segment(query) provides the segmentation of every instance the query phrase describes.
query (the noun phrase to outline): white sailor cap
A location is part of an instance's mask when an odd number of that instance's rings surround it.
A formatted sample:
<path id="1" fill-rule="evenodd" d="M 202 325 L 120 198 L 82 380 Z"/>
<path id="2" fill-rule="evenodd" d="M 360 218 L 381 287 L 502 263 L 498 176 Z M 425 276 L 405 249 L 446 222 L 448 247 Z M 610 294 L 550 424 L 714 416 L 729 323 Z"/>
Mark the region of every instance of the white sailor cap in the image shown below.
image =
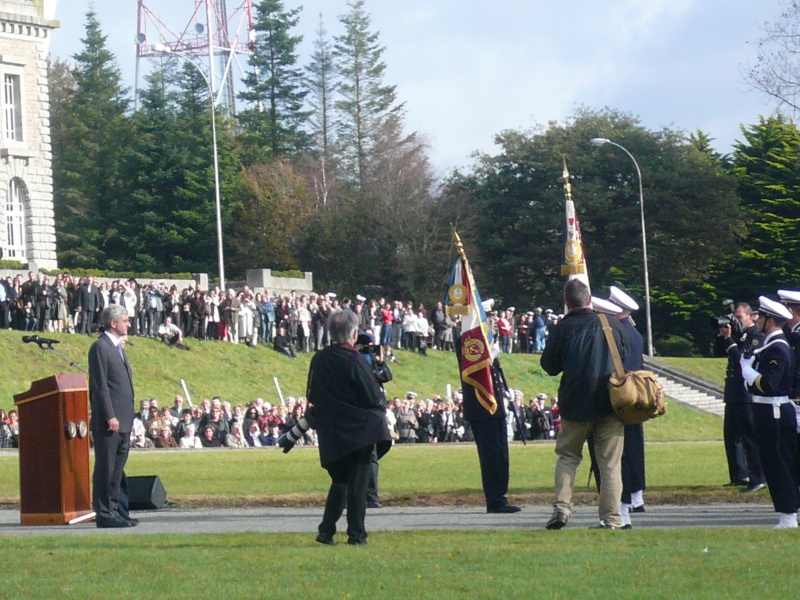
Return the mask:
<path id="1" fill-rule="evenodd" d="M 515 312 L 515 310 L 516 310 L 514 306 L 511 306 L 506 309 L 511 312 Z"/>
<path id="2" fill-rule="evenodd" d="M 759 296 L 759 314 L 784 320 L 792 320 L 792 313 L 782 304 L 763 296 Z"/>
<path id="3" fill-rule="evenodd" d="M 362 302 L 366 301 L 366 297 L 360 294 L 359 293 L 356 297 L 356 300 L 360 302 Z"/>
<path id="4" fill-rule="evenodd" d="M 547 399 L 547 394 L 543 393 L 539 393 L 536 395 L 536 399 Z"/>
<path id="5" fill-rule="evenodd" d="M 612 315 L 618 314 L 622 312 L 622 308 L 607 300 L 593 296 L 591 297 L 592 305 L 592 309 L 596 312 Z"/>
<path id="6" fill-rule="evenodd" d="M 800 291 L 786 290 L 779 290 L 778 294 L 783 304 L 787 305 L 800 305 Z"/>
<path id="7" fill-rule="evenodd" d="M 554 311 L 551 309 L 549 308 L 544 311 L 547 314 L 552 314 Z"/>
<path id="8" fill-rule="evenodd" d="M 406 396 L 407 399 L 416 399 L 418 395 L 416 392 L 411 391 L 407 391 Z"/>
<path id="9" fill-rule="evenodd" d="M 485 312 L 491 311 L 492 308 L 494 304 L 494 299 L 490 298 L 482 301 L 482 306 Z"/>
<path id="10" fill-rule="evenodd" d="M 327 296 L 330 298 L 336 298 L 337 296 L 338 295 L 334 292 L 331 291 L 327 293 Z"/>
<path id="11" fill-rule="evenodd" d="M 536 313 L 538 314 L 542 312 L 542 308 L 540 307 L 536 307 L 535 310 Z"/>
<path id="12" fill-rule="evenodd" d="M 609 300 L 620 307 L 624 310 L 631 311 L 639 310 L 639 305 L 626 293 L 616 286 L 611 286 L 610 289 Z"/>

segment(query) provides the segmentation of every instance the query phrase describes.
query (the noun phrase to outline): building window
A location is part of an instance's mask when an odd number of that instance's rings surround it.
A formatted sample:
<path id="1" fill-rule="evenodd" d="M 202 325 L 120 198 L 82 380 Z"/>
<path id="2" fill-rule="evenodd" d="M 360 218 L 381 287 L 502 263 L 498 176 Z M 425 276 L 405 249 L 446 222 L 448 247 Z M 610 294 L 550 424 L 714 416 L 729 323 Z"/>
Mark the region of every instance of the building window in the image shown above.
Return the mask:
<path id="1" fill-rule="evenodd" d="M 16 179 L 12 179 L 8 189 L 6 203 L 7 241 L 7 258 L 11 259 L 24 260 L 26 256 L 25 221 L 25 214 L 24 205 L 19 185 Z"/>
<path id="2" fill-rule="evenodd" d="M 11 74 L 6 73 L 3 78 L 3 109 L 4 139 L 8 141 L 12 141 L 23 142 L 23 137 L 22 116 L 21 79 L 19 75 Z"/>

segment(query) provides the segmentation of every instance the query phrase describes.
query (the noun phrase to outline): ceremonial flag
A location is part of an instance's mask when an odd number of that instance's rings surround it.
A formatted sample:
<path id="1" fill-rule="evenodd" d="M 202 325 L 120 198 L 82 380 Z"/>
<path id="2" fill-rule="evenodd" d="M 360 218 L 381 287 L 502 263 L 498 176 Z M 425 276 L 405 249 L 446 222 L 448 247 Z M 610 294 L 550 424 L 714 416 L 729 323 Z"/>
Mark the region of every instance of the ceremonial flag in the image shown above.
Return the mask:
<path id="1" fill-rule="evenodd" d="M 453 316 L 461 316 L 461 351 L 460 368 L 462 382 L 473 387 L 480 404 L 492 415 L 497 411 L 497 404 L 491 371 L 492 359 L 491 354 L 492 334 L 489 329 L 485 311 L 459 236 L 453 228 L 453 235 L 459 255 L 455 261 L 451 274 L 446 301 L 446 314 Z"/>
<path id="2" fill-rule="evenodd" d="M 563 163 L 563 172 L 562 177 L 564 182 L 565 198 L 565 225 L 564 248 L 561 270 L 561 274 L 567 276 L 568 281 L 577 278 L 585 283 L 589 288 L 588 272 L 582 245 L 579 223 L 575 213 L 575 208 L 571 193 L 571 185 L 569 181 L 569 175 L 565 157 Z"/>

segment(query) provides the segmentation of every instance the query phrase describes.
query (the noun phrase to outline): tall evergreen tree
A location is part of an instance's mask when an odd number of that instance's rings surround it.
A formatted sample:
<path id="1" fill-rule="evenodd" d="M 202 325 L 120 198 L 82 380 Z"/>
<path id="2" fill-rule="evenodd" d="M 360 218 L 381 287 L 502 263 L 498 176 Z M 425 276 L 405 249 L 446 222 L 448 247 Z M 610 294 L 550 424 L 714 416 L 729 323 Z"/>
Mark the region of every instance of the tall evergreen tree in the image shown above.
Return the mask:
<path id="1" fill-rule="evenodd" d="M 339 92 L 341 97 L 335 105 L 340 114 L 337 131 L 343 167 L 349 179 L 362 190 L 367 178 L 369 162 L 376 135 L 389 117 L 402 111 L 402 104 L 396 104 L 396 86 L 383 84 L 386 65 L 382 58 L 384 47 L 378 43 L 379 33 L 370 31 L 371 21 L 364 9 L 364 0 L 348 0 L 349 11 L 339 17 L 345 32 L 335 38 L 334 54 L 340 76 Z"/>
<path id="2" fill-rule="evenodd" d="M 282 0 L 261 0 L 256 9 L 254 50 L 249 60 L 252 70 L 243 80 L 246 88 L 238 97 L 250 103 L 250 108 L 240 114 L 240 119 L 250 143 L 264 149 L 266 155 L 275 158 L 296 153 L 307 146 L 305 133 L 302 128 L 308 117 L 308 112 L 304 110 L 304 101 L 307 91 L 303 86 L 304 82 L 302 69 L 297 64 L 297 46 L 302 41 L 301 37 L 290 33 L 297 25 L 301 8 L 285 11 Z"/>
<path id="3" fill-rule="evenodd" d="M 53 191 L 57 223 L 57 242 L 60 263 L 64 266 L 103 266 L 109 253 L 113 254 L 120 245 L 119 233 L 116 222 L 120 207 L 128 194 L 122 167 L 130 136 L 129 122 L 125 115 L 129 102 L 121 82 L 121 75 L 113 55 L 106 47 L 107 36 L 103 35 L 95 11 L 91 7 L 86 16 L 85 36 L 82 40 L 83 49 L 73 57 L 76 62 L 74 73 L 76 91 L 70 100 L 70 113 L 64 116 L 64 129 L 70 136 L 68 150 L 56 161 L 61 171 L 54 176 L 61 186 Z"/>
<path id="4" fill-rule="evenodd" d="M 314 161 L 312 176 L 318 205 L 324 208 L 327 204 L 334 178 L 333 173 L 334 138 L 333 125 L 333 106 L 337 85 L 337 76 L 333 53 L 327 31 L 326 31 L 321 13 L 311 60 L 306 69 L 306 79 L 309 91 L 307 99 L 311 110 L 308 123 L 310 128 L 311 146 Z"/>
<path id="5" fill-rule="evenodd" d="M 741 129 L 745 140 L 736 144 L 734 155 L 734 171 L 739 183 L 739 192 L 744 210 L 740 217 L 748 226 L 748 234 L 739 255 L 725 280 L 725 285 L 734 297 L 751 299 L 759 293 L 782 286 L 796 286 L 800 275 L 800 265 L 797 261 L 796 251 L 800 241 L 800 132 L 794 123 L 782 116 L 777 115 L 766 118 L 761 117 L 758 124 Z"/>
<path id="6" fill-rule="evenodd" d="M 164 70 L 158 69 L 147 77 L 148 87 L 140 93 L 140 108 L 133 118 L 135 134 L 127 164 L 128 175 L 132 188 L 131 201 L 125 212 L 124 237 L 128 251 L 127 261 L 135 270 L 175 272 L 175 257 L 188 249 L 180 246 L 180 231 L 171 217 L 175 202 L 175 193 L 183 183 L 189 157 L 187 150 L 178 143 L 178 125 L 176 117 L 175 95 L 167 89 Z M 124 265 L 109 264 L 118 268 Z"/>
<path id="7" fill-rule="evenodd" d="M 218 269 L 216 214 L 216 195 L 213 164 L 213 152 L 210 103 L 208 87 L 197 69 L 191 65 L 185 64 L 178 74 L 177 114 L 178 144 L 187 151 L 187 159 L 183 176 L 183 184 L 176 189 L 172 214 L 173 226 L 182 228 L 185 250 L 176 257 L 176 268 L 193 272 L 217 273 Z M 228 253 L 228 241 L 234 214 L 241 196 L 240 155 L 236 153 L 232 119 L 226 117 L 222 111 L 216 109 L 214 116 L 216 122 L 221 214 L 226 257 Z"/>

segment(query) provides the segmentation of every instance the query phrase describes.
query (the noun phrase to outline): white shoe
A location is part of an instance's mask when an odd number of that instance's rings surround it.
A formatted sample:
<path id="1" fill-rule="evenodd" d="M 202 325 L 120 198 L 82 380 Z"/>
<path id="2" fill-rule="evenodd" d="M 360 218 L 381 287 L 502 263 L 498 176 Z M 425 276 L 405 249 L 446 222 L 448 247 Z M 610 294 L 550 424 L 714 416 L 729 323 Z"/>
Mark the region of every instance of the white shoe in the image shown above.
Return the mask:
<path id="1" fill-rule="evenodd" d="M 781 529 L 798 528 L 797 513 L 781 513 L 778 525 L 775 526 L 775 529 Z"/>

